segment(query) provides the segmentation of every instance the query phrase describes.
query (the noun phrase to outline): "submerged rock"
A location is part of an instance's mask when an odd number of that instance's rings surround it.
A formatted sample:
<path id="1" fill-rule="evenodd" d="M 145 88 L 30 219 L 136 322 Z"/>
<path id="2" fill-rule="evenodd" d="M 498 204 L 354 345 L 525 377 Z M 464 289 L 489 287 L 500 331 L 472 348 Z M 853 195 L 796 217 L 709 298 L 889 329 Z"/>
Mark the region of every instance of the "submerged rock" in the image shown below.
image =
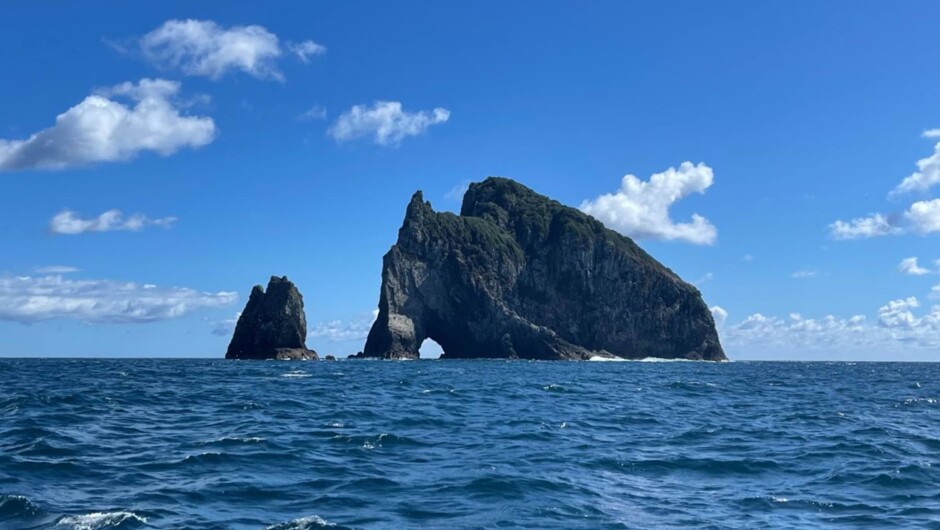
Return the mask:
<path id="1" fill-rule="evenodd" d="M 302 296 L 294 284 L 285 277 L 271 276 L 266 292 L 260 284 L 255 286 L 244 309 L 239 318 L 225 357 L 229 359 L 273 359 L 316 360 L 318 357 L 316 352 L 307 348 L 305 343 L 307 331 Z"/>
<path id="2" fill-rule="evenodd" d="M 384 257 L 378 317 L 371 328 L 364 350 L 357 357 L 418 359 L 421 343 L 429 337 L 441 345 L 444 358 L 588 359 L 595 356 L 633 358 L 646 357 L 725 360 L 712 317 L 698 290 L 647 254 L 630 239 L 604 227 L 599 221 L 573 208 L 567 207 L 506 178 L 490 178 L 470 186 L 464 197 L 460 215 L 435 212 L 418 191 L 411 199 L 396 243 Z"/>

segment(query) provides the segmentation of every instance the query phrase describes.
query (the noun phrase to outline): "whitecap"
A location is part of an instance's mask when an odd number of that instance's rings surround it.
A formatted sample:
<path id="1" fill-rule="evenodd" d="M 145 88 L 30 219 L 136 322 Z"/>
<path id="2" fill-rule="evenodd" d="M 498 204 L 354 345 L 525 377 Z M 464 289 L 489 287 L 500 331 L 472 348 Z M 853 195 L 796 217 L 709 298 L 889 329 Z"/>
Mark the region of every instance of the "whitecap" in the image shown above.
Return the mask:
<path id="1" fill-rule="evenodd" d="M 294 378 L 304 378 L 311 377 L 311 374 L 305 372 L 301 370 L 293 370 L 295 371 L 290 371 L 280 375 L 283 377 Z"/>
<path id="2" fill-rule="evenodd" d="M 309 516 L 297 519 L 284 523 L 277 524 L 266 527 L 264 530 L 309 530 L 315 528 L 321 528 L 336 527 L 336 524 L 328 521 L 316 515 Z"/>
<path id="3" fill-rule="evenodd" d="M 266 441 L 266 438 L 262 437 L 252 436 L 254 437 L 238 437 L 233 436 L 229 437 L 222 437 L 208 443 L 224 443 L 229 442 L 252 443 L 258 443 Z"/>
<path id="4" fill-rule="evenodd" d="M 138 515 L 132 512 L 120 511 L 116 512 L 96 512 L 82 515 L 68 516 L 64 516 L 57 522 L 57 526 L 62 526 L 74 530 L 97 530 L 111 527 L 115 527 L 122 524 L 126 521 L 135 521 L 143 524 L 147 524 L 147 518 Z"/>
<path id="5" fill-rule="evenodd" d="M 648 357 L 637 359 L 630 359 L 619 357 L 610 357 L 597 355 L 589 358 L 588 361 L 601 362 L 633 362 L 656 363 L 687 362 L 713 362 L 711 361 L 705 361 L 689 359 L 675 358 L 668 358 Z"/>

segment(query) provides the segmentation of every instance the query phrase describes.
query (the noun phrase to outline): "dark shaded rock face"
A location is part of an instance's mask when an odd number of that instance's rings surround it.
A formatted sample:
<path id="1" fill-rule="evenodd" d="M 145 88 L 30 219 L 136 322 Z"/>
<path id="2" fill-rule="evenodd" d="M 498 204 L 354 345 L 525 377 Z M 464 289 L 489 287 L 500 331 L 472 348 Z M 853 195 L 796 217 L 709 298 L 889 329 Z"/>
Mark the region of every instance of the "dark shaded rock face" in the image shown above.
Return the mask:
<path id="1" fill-rule="evenodd" d="M 266 292 L 259 284 L 254 287 L 245 308 L 239 318 L 226 354 L 226 359 L 317 359 L 317 353 L 306 348 L 305 342 L 307 330 L 302 296 L 292 282 L 285 277 L 271 276 Z"/>
<path id="2" fill-rule="evenodd" d="M 444 358 L 586 359 L 595 356 L 634 358 L 656 357 L 710 360 L 725 360 L 711 313 L 696 289 L 659 263 L 628 238 L 610 230 L 591 217 L 538 194 L 510 179 L 493 178 L 471 185 L 464 198 L 460 215 L 434 212 L 419 192 L 412 197 L 397 242 L 384 257 L 379 312 L 360 358 L 418 358 L 420 344 L 428 337 L 442 345 Z"/>

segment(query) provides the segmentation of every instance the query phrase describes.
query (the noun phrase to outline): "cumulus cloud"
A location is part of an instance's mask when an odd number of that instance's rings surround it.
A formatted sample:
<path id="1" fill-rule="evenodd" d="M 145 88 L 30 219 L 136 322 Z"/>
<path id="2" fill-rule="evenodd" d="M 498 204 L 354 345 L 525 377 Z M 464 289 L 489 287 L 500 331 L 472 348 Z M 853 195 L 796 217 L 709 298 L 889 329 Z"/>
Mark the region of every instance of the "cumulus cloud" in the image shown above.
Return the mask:
<path id="1" fill-rule="evenodd" d="M 940 284 L 936 284 L 938 285 L 934 285 L 931 289 L 931 291 L 929 294 L 929 298 L 935 300 L 940 300 Z"/>
<path id="2" fill-rule="evenodd" d="M 897 196 L 901 194 L 917 191 L 925 191 L 940 182 L 940 141 L 934 147 L 934 151 L 932 155 L 917 161 L 918 170 L 902 180 L 902 182 L 890 192 L 889 196 Z M 923 133 L 923 137 L 932 138 L 940 137 L 940 129 L 931 129 Z"/>
<path id="3" fill-rule="evenodd" d="M 910 222 L 912 230 L 918 233 L 925 234 L 940 231 L 940 198 L 927 201 L 920 201 L 913 203 L 905 214 L 905 218 Z"/>
<path id="4" fill-rule="evenodd" d="M 711 307 L 710 310 L 716 325 L 719 328 L 723 326 L 727 320 L 728 316 L 728 312 L 721 307 L 716 305 Z"/>
<path id="5" fill-rule="evenodd" d="M 890 235 L 894 235 L 902 233 L 902 229 L 891 222 L 888 218 L 881 214 L 875 213 L 867 217 L 855 218 L 848 222 L 839 220 L 836 221 L 829 226 L 831 235 L 834 239 L 841 240 L 869 238 Z"/>
<path id="6" fill-rule="evenodd" d="M 845 355 L 887 358 L 917 358 L 926 351 L 932 352 L 940 346 L 940 305 L 924 308 L 915 296 L 888 301 L 877 309 L 875 321 L 869 321 L 862 313 L 846 318 L 830 315 L 819 318 L 807 318 L 795 312 L 784 318 L 755 313 L 736 324 L 718 326 L 722 342 L 733 356 L 739 351 L 750 357 L 762 357 L 778 355 L 817 358 L 821 355 Z M 930 298 L 940 299 L 940 283 L 931 289 Z M 719 316 L 724 322 L 728 317 L 725 312 Z M 715 316 L 716 307 L 711 309 Z"/>
<path id="7" fill-rule="evenodd" d="M 328 134 L 337 141 L 348 141 L 370 136 L 376 144 L 397 146 L 405 137 L 419 135 L 427 131 L 430 126 L 447 122 L 450 116 L 450 111 L 439 107 L 429 111 L 408 112 L 403 110 L 400 101 L 376 101 L 371 107 L 366 105 L 357 105 L 342 114 L 328 130 Z"/>
<path id="8" fill-rule="evenodd" d="M 602 195 L 592 200 L 584 201 L 580 206 L 581 210 L 595 217 L 609 227 L 631 237 L 639 239 L 645 238 L 665 240 L 675 240 L 707 245 L 713 244 L 717 237 L 717 228 L 699 214 L 693 214 L 690 222 L 676 223 L 670 217 L 668 209 L 678 201 L 694 193 L 704 193 L 712 184 L 714 179 L 712 169 L 703 163 L 695 165 L 688 161 L 682 163 L 678 169 L 672 167 L 661 173 L 654 174 L 645 182 L 631 174 L 624 176 L 617 192 Z"/>
<path id="9" fill-rule="evenodd" d="M 197 148 L 212 142 L 217 132 L 212 118 L 181 114 L 182 105 L 175 98 L 180 88 L 180 83 L 159 79 L 143 79 L 137 84 L 129 82 L 97 91 L 77 105 L 57 116 L 55 125 L 32 135 L 26 140 L 0 140 L 0 170 L 49 169 L 61 169 L 90 163 L 126 160 L 143 151 L 152 151 L 166 157 L 185 147 Z M 135 102 L 132 106 L 119 100 Z"/>
<path id="10" fill-rule="evenodd" d="M 287 47 L 292 53 L 296 55 L 301 62 L 308 63 L 312 57 L 322 55 L 326 53 L 326 47 L 311 40 L 307 40 L 302 42 L 288 42 Z"/>
<path id="11" fill-rule="evenodd" d="M 56 265 L 51 266 L 39 267 L 35 269 L 35 272 L 41 274 L 66 274 L 78 272 L 81 270 L 77 268 L 70 266 Z"/>
<path id="12" fill-rule="evenodd" d="M 141 37 L 138 44 L 144 58 L 160 67 L 179 70 L 188 75 L 207 77 L 215 81 L 231 72 L 240 71 L 259 79 L 283 81 L 284 77 L 276 64 L 284 52 L 277 35 L 260 25 L 223 27 L 211 20 L 174 20 L 166 22 L 158 28 Z M 310 40 L 299 42 L 286 42 L 286 50 L 307 64 L 312 57 L 323 55 L 326 51 L 326 47 Z"/>
<path id="13" fill-rule="evenodd" d="M 371 313 L 362 315 L 354 320 L 347 322 L 340 320 L 335 320 L 314 325 L 308 332 L 308 337 L 323 339 L 332 342 L 338 342 L 356 340 L 363 340 L 367 337 L 371 327 L 378 315 L 378 310 L 373 310 Z"/>
<path id="14" fill-rule="evenodd" d="M 66 209 L 54 216 L 50 222 L 50 230 L 53 234 L 68 235 L 75 235 L 90 232 L 128 231 L 139 231 L 148 226 L 157 226 L 168 227 L 178 219 L 176 217 L 150 218 L 141 214 L 135 214 L 127 218 L 120 211 L 115 209 L 107 211 L 96 217 L 88 219 L 82 219 L 75 212 Z"/>
<path id="15" fill-rule="evenodd" d="M 917 326 L 921 319 L 916 318 L 912 311 L 920 306 L 919 302 L 916 297 L 907 297 L 909 298 L 890 301 L 885 305 L 879 308 L 878 313 L 878 322 L 882 327 L 895 329 L 900 328 L 907 329 L 911 329 Z"/>
<path id="16" fill-rule="evenodd" d="M 911 275 L 924 275 L 931 272 L 929 269 L 919 266 L 917 257 L 910 257 L 902 260 L 897 267 L 898 271 L 904 274 Z"/>
<path id="17" fill-rule="evenodd" d="M 162 67 L 178 69 L 188 75 L 203 76 L 216 80 L 231 71 L 239 70 L 260 79 L 284 79 L 274 63 L 282 53 L 277 36 L 261 26 L 254 25 L 223 28 L 211 20 L 170 20 L 141 38 L 139 44 L 145 58 Z"/>
<path id="18" fill-rule="evenodd" d="M 862 218 L 857 218 L 848 222 L 836 221 L 829 226 L 831 236 L 835 239 L 840 240 L 870 238 L 882 236 L 908 234 L 906 233 L 928 234 L 940 231 L 940 199 L 915 202 L 905 211 L 899 215 L 890 218 L 878 213 Z"/>
<path id="19" fill-rule="evenodd" d="M 70 280 L 59 275 L 37 276 L 0 277 L 0 320 L 28 323 L 59 318 L 76 320 L 87 323 L 144 323 L 177 318 L 198 309 L 224 306 L 237 302 L 238 294 L 233 292 L 207 293 L 188 288 L 171 287 L 167 288 L 146 284 L 108 280 Z"/>
<path id="20" fill-rule="evenodd" d="M 909 233 L 928 234 L 940 231 L 940 199 L 915 201 L 907 210 L 898 215 L 888 216 L 878 213 L 848 221 L 837 221 L 829 225 L 831 236 L 836 239 L 856 239 Z M 889 198 L 916 191 L 927 191 L 940 182 L 940 143 L 936 143 L 933 155 L 917 161 L 918 171 L 907 177 L 889 193 Z M 940 138 L 940 129 L 928 129 L 921 134 L 926 138 Z"/>
<path id="21" fill-rule="evenodd" d="M 786 318 L 782 318 L 754 313 L 739 323 L 726 328 L 722 333 L 722 339 L 729 347 L 762 348 L 770 349 L 781 346 L 794 349 L 809 348 L 815 349 L 835 346 L 858 345 L 866 328 L 865 317 L 861 314 L 846 319 L 828 315 L 819 319 L 805 318 L 798 313 L 792 313 Z"/>

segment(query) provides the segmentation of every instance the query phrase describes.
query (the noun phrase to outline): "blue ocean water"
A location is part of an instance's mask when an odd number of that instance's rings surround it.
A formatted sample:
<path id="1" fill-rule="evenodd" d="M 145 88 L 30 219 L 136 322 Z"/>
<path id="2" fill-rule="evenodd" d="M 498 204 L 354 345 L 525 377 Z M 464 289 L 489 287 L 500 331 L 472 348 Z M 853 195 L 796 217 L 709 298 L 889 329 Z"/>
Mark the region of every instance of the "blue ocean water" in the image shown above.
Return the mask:
<path id="1" fill-rule="evenodd" d="M 457 361 L 234 362 L 219 360 L 76 360 L 0 359 L 0 529 L 198 528 L 207 529 L 593 528 L 940 528 L 940 364 L 874 363 L 705 363 Z"/>

